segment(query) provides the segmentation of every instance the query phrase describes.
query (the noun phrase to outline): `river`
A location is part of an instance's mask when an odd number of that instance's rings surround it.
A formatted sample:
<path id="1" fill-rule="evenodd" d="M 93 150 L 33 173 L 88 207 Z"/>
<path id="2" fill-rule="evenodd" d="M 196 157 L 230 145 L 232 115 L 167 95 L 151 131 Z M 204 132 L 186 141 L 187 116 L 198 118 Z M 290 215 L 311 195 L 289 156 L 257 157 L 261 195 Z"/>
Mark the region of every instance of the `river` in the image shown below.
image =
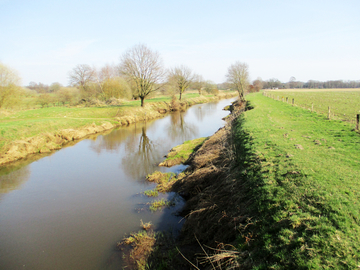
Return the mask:
<path id="1" fill-rule="evenodd" d="M 121 269 L 121 255 L 116 249 L 116 243 L 129 233 L 140 230 L 140 220 L 147 222 L 151 221 L 155 230 L 166 230 L 170 228 L 175 232 L 181 227 L 181 218 L 176 215 L 176 211 L 182 206 L 182 201 L 178 197 L 176 206 L 152 213 L 148 209 L 148 204 L 152 199 L 142 195 L 143 191 L 154 188 L 154 185 L 145 181 L 145 176 L 157 170 L 179 172 L 185 168 L 181 165 L 170 168 L 157 167 L 171 148 L 187 140 L 213 135 L 224 123 L 223 119 L 229 112 L 221 110 L 234 99 L 192 106 L 186 112 L 169 114 L 160 119 L 120 128 L 104 134 L 89 137 L 45 156 L 36 156 L 0 168 L 0 270 L 34 269 L 38 270 L 63 269 Z M 174 196 L 166 193 L 165 197 Z"/>

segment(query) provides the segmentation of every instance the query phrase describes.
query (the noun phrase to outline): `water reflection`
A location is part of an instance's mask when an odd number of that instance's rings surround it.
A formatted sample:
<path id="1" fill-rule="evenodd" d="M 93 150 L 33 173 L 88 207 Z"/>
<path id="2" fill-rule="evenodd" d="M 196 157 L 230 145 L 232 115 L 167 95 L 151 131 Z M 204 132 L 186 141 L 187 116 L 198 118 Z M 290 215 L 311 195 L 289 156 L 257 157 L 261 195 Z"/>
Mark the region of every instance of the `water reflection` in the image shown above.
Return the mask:
<path id="1" fill-rule="evenodd" d="M 117 151 L 120 147 L 125 139 L 127 139 L 131 134 L 136 133 L 136 125 L 135 128 L 132 126 L 128 128 L 121 128 L 121 130 L 118 129 L 109 131 L 109 134 L 100 134 L 103 136 L 97 136 L 96 139 L 91 144 L 90 148 L 99 154 L 104 150 L 111 151 Z"/>
<path id="2" fill-rule="evenodd" d="M 171 114 L 171 121 L 169 125 L 166 128 L 168 136 L 173 140 L 179 140 L 184 141 L 189 140 L 192 138 L 196 137 L 198 133 L 198 128 L 195 124 L 189 123 L 187 123 L 184 119 L 184 113 L 182 112 L 178 112 Z"/>
<path id="3" fill-rule="evenodd" d="M 21 185 L 29 179 L 30 175 L 30 170 L 28 166 L 26 166 L 6 174 L 0 176 L 0 193 L 7 193 L 14 190 L 19 189 Z"/>
<path id="4" fill-rule="evenodd" d="M 138 129 L 141 130 L 140 136 L 129 136 L 127 141 L 125 143 L 125 150 L 127 154 L 123 157 L 121 165 L 126 174 L 130 175 L 133 179 L 139 179 L 144 176 L 154 171 L 160 158 L 161 158 L 160 151 L 160 147 L 156 144 L 147 136 L 146 131 L 146 124 Z M 137 133 L 136 126 L 134 132 Z"/>
<path id="5" fill-rule="evenodd" d="M 209 116 L 214 114 L 216 112 L 218 104 L 216 103 L 208 103 L 201 106 L 200 106 L 195 110 L 194 111 L 195 117 L 196 117 L 198 121 L 202 122 L 205 116 Z"/>

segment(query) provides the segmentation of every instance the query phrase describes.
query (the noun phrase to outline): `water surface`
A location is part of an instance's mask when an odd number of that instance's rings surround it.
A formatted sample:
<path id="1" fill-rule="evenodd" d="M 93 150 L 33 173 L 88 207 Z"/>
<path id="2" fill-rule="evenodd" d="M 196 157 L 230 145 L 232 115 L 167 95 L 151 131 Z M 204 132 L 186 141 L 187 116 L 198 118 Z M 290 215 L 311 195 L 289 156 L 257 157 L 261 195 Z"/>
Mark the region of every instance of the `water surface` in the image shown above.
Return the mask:
<path id="1" fill-rule="evenodd" d="M 188 140 L 211 135 L 225 123 L 222 119 L 228 112 L 221 110 L 232 100 L 223 100 L 217 103 L 211 103 L 193 106 L 183 113 L 174 113 L 157 120 L 117 129 L 102 135 L 92 136 L 41 158 L 36 156 L 0 169 L 0 269 L 69 269 L 121 269 L 121 259 L 115 247 L 125 234 L 140 230 L 140 220 L 153 222 L 155 230 L 171 228 L 175 231 L 181 227 L 180 218 L 176 215 L 177 207 L 181 207 L 181 200 L 175 207 L 152 213 L 148 209 L 147 203 L 153 200 L 141 194 L 144 190 L 151 189 L 155 186 L 145 181 L 145 176 L 155 170 L 180 172 L 184 167 L 160 168 L 156 165 L 164 159 L 163 157 L 171 148 Z"/>

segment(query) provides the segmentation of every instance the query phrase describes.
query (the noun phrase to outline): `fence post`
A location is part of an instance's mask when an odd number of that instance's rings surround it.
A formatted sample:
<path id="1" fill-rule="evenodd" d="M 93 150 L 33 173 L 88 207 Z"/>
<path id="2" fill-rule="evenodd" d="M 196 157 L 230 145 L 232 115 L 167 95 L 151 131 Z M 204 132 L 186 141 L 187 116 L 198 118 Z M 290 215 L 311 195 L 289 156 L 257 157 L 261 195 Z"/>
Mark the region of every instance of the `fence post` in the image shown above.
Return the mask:
<path id="1" fill-rule="evenodd" d="M 328 119 L 330 120 L 331 115 L 330 106 L 328 106 Z"/>
<path id="2" fill-rule="evenodd" d="M 360 119 L 360 114 L 357 114 L 356 126 L 356 130 L 359 130 L 359 127 L 360 123 L 359 125 Z"/>

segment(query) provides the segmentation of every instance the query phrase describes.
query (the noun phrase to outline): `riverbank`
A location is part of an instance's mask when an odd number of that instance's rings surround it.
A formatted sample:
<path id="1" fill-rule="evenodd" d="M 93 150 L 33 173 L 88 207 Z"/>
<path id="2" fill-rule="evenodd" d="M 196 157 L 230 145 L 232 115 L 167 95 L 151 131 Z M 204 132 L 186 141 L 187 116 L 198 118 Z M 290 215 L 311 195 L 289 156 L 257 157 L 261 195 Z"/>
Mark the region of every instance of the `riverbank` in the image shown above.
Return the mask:
<path id="1" fill-rule="evenodd" d="M 237 116 L 202 145 L 189 162 L 191 166 L 183 173 L 186 175 L 173 184 L 173 189 L 187 200 L 181 214 L 186 219 L 177 241 L 171 244 L 164 244 L 164 240 L 159 239 L 160 246 L 148 257 L 148 263 L 154 270 L 159 264 L 174 269 L 321 269 L 325 268 L 352 269 L 360 267 L 359 261 L 360 257 L 359 246 L 360 224 L 358 216 L 360 184 L 353 179 L 358 179 L 360 154 L 359 137 L 350 124 L 339 121 L 330 121 L 320 115 L 277 101 L 272 100 L 259 94 L 247 95 L 249 110 Z"/>
<path id="2" fill-rule="evenodd" d="M 175 104 L 170 101 L 154 102 L 149 102 L 143 107 L 126 104 L 118 106 L 73 108 L 55 107 L 18 112 L 13 114 L 9 113 L 1 115 L 0 132 L 2 138 L 0 148 L 0 165 L 24 158 L 31 154 L 42 153 L 47 153 L 61 148 L 70 142 L 81 139 L 89 135 L 106 131 L 118 127 L 162 117 L 169 112 L 180 109 L 184 109 L 195 104 L 213 102 L 222 99 L 236 96 L 235 92 L 231 93 L 223 93 L 216 96 L 201 96 L 189 98 Z"/>

